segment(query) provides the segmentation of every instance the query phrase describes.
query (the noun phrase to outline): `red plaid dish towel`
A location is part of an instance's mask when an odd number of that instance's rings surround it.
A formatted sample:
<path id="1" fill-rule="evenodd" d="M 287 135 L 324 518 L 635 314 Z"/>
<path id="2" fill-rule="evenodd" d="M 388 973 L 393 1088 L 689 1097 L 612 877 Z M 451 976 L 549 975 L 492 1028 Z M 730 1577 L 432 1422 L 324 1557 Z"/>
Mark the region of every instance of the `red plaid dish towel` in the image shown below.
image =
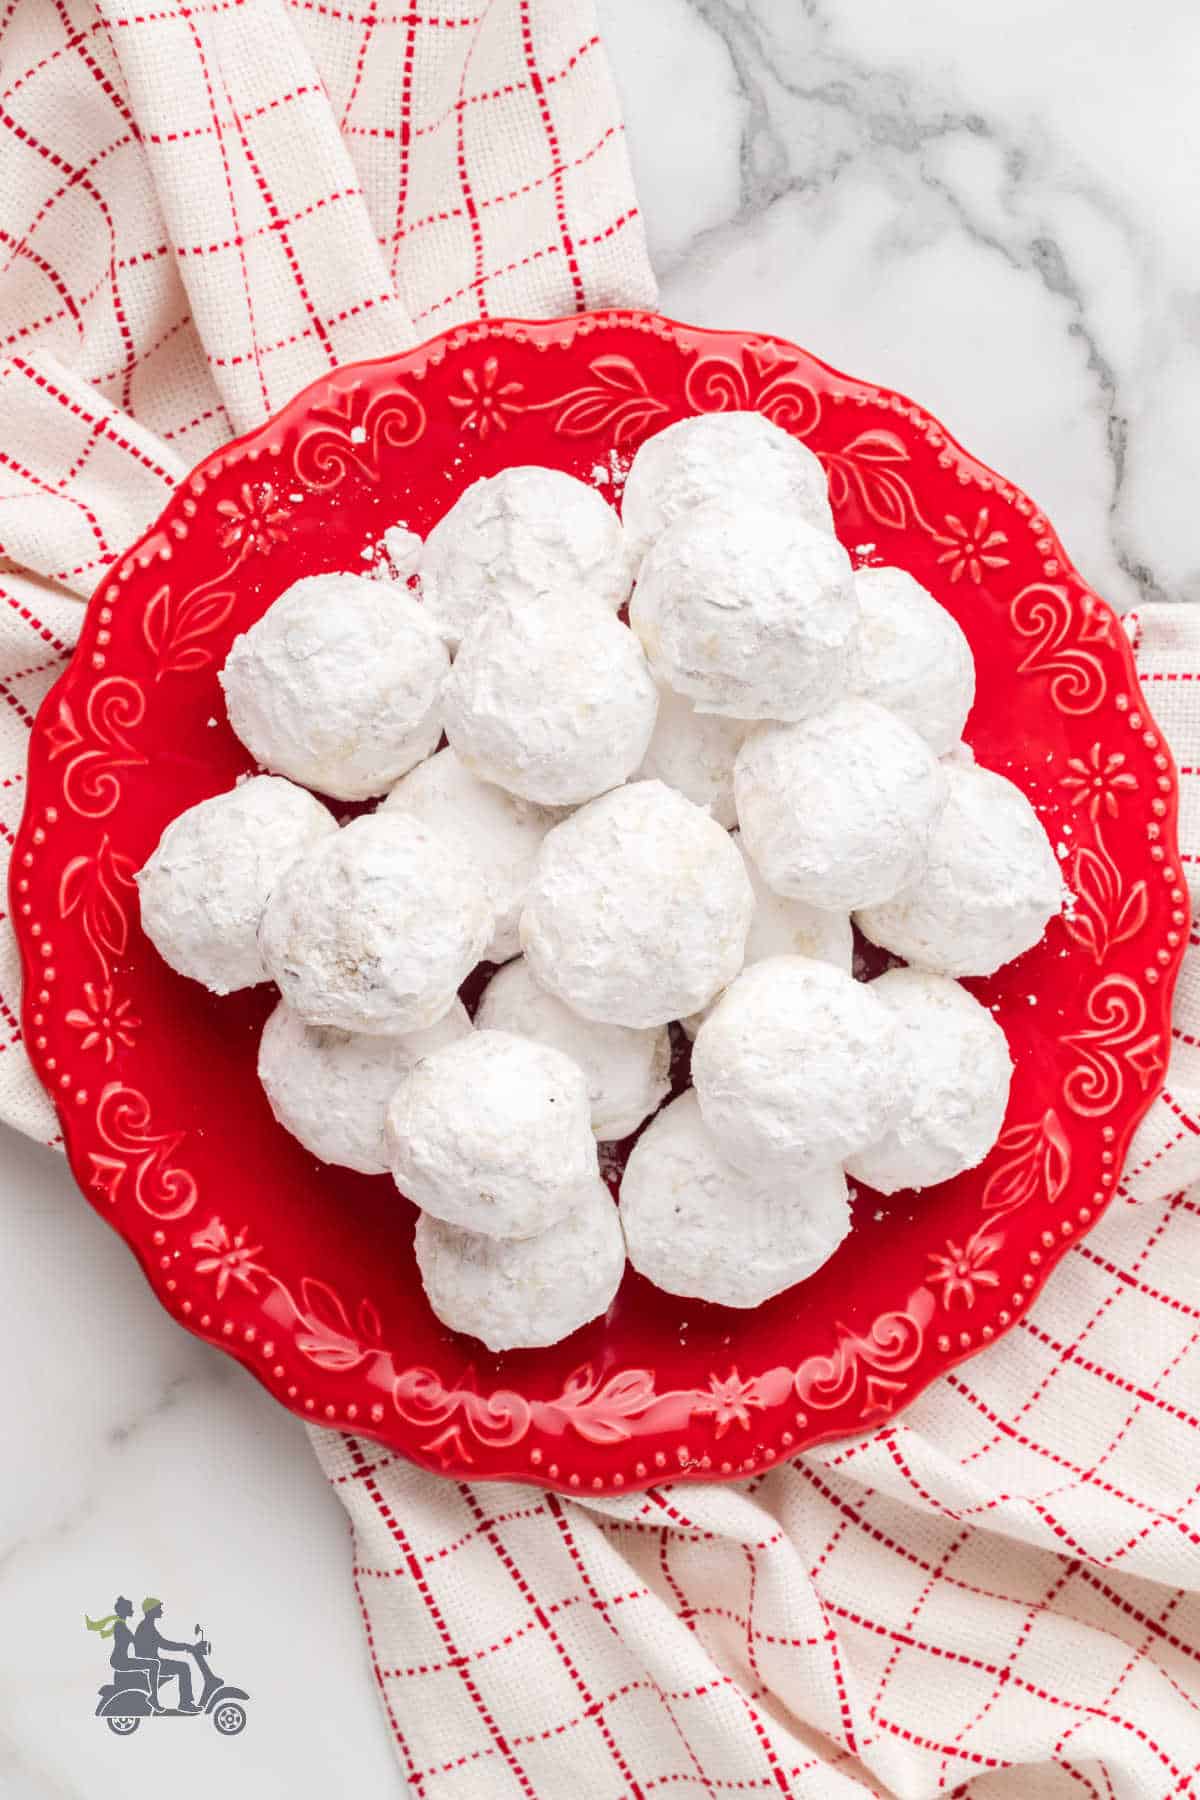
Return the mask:
<path id="1" fill-rule="evenodd" d="M 972 1796 L 976 1800 L 1165 1800 L 1200 1787 L 1200 1215 L 1184 1191 L 1200 1174 L 1200 960 L 1181 980 L 1168 1089 L 1138 1137 L 1120 1197 L 1011 1336 L 924 1395 L 899 1423 L 732 1487 L 667 1487 L 615 1501 L 564 1502 L 525 1487 L 440 1482 L 364 1441 L 314 1431 L 313 1442 L 354 1528 L 354 1576 L 383 1707 L 410 1792 L 425 1800 L 638 1800 L 651 1796 Z M 0 27 L 0 693 L 0 836 L 7 844 L 22 804 L 24 748 L 34 710 L 76 637 L 81 601 L 196 459 L 338 361 L 387 352 L 478 312 L 535 314 L 654 299 L 613 92 L 587 0 L 449 0 L 432 10 L 388 10 L 371 0 L 142 0 L 13 0 Z M 1159 607 L 1134 624 L 1149 699 L 1183 766 L 1185 867 L 1200 859 L 1200 618 Z M 0 1117 L 50 1139 L 54 1120 L 18 1045 L 16 958 L 0 933 Z"/>

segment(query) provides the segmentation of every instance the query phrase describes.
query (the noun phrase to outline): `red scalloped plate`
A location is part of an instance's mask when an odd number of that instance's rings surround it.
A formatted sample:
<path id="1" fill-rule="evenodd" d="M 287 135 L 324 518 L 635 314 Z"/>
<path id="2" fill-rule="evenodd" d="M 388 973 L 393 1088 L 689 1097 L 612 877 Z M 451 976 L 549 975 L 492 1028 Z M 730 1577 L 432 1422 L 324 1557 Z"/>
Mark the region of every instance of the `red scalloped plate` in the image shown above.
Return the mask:
<path id="1" fill-rule="evenodd" d="M 462 1476 L 527 1478 L 565 1491 L 630 1489 L 663 1477 L 739 1477 L 820 1439 L 858 1432 L 901 1410 L 934 1377 L 1004 1333 L 1110 1200 L 1132 1132 L 1161 1084 L 1188 908 L 1177 865 L 1175 770 L 1138 690 L 1131 653 L 1115 614 L 1086 588 L 1035 505 L 968 455 L 920 408 L 766 336 L 693 330 L 650 315 L 616 312 L 547 323 L 493 321 L 455 330 L 406 355 L 342 370 L 313 384 L 269 424 L 200 464 L 148 535 L 106 576 L 89 609 L 79 649 L 40 712 L 30 752 L 28 804 L 13 858 L 12 902 L 25 968 L 24 1031 L 35 1068 L 57 1103 L 72 1167 L 88 1199 L 128 1242 L 169 1314 L 246 1365 L 281 1403 L 303 1417 L 367 1433 L 431 1468 Z M 675 1298 L 629 1272 L 609 1315 L 550 1350 L 492 1357 L 432 1318 L 414 1269 L 410 1209 L 389 1183 L 318 1164 L 275 1124 L 254 1075 L 257 1034 L 274 998 L 265 988 L 219 1000 L 169 972 L 141 934 L 132 876 L 173 816 L 230 785 L 251 764 L 227 724 L 216 675 L 231 642 L 297 576 L 361 565 L 362 545 L 400 519 L 424 532 L 471 479 L 516 462 L 553 465 L 618 494 L 621 466 L 642 438 L 688 413 L 754 407 L 811 444 L 827 467 L 838 532 L 855 556 L 909 568 L 956 616 L 974 647 L 980 687 L 967 734 L 979 760 L 1013 778 L 1033 800 L 1062 856 L 1076 902 L 1039 946 L 973 990 L 998 1010 L 1016 1070 L 1004 1132 L 981 1168 L 920 1196 L 858 1193 L 851 1236 L 815 1278 L 747 1315 Z"/>

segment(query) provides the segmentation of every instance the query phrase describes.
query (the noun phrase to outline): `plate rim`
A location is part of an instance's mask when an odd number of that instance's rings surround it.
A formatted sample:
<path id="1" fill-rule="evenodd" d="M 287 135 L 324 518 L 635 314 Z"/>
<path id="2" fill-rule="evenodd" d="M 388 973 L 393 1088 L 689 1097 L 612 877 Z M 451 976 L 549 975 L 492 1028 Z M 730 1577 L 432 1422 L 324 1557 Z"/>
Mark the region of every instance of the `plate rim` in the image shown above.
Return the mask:
<path id="1" fill-rule="evenodd" d="M 351 382 L 390 374 L 420 377 L 454 348 L 494 338 L 546 338 L 543 348 L 569 348 L 578 336 L 601 327 L 630 328 L 689 343 L 739 344 L 800 357 L 835 381 L 870 390 L 886 405 L 936 431 L 946 454 L 964 463 L 1028 506 L 1064 582 L 1072 582 L 1110 615 L 1114 628 L 1108 641 L 1118 658 L 1122 678 L 1150 727 L 1158 730 L 1138 677 L 1133 650 L 1116 611 L 1080 575 L 1053 527 L 1022 489 L 975 456 L 927 410 L 898 391 L 844 371 L 775 333 L 693 325 L 645 309 L 605 307 L 556 319 L 500 318 L 455 325 L 407 350 L 337 366 L 318 376 L 263 422 L 212 451 L 186 473 L 146 531 L 105 570 L 86 606 L 78 644 L 37 710 L 30 736 L 30 751 L 90 662 L 97 596 L 118 571 L 130 569 L 171 518 L 186 485 L 254 454 L 257 443 L 306 415 L 332 382 Z M 56 1110 L 72 1175 L 84 1198 L 130 1248 L 157 1302 L 177 1324 L 233 1357 L 286 1409 L 309 1424 L 325 1424 L 381 1443 L 437 1475 L 476 1480 L 518 1480 L 568 1495 L 580 1493 L 579 1475 L 551 1474 L 538 1456 L 512 1459 L 512 1467 L 482 1469 L 425 1454 L 365 1419 L 329 1421 L 287 1398 L 253 1351 L 181 1314 L 179 1302 L 165 1296 L 148 1253 L 122 1229 L 122 1215 L 88 1187 L 79 1168 L 82 1121 L 31 1057 L 32 1067 Z M 659 1466 L 642 1476 L 597 1477 L 587 1484 L 593 1492 L 637 1491 L 666 1481 L 743 1479 L 820 1443 L 852 1440 L 899 1416 L 939 1377 L 989 1347 L 973 1340 L 909 1370 L 908 1387 L 894 1413 L 852 1429 L 838 1423 L 802 1427 L 797 1441 L 780 1446 L 778 1430 L 754 1436 L 759 1453 L 747 1464 Z M 10 914 L 19 951 L 22 1041 L 33 1043 L 38 942 L 22 927 L 18 878 L 36 831 L 37 798 L 30 784 L 14 840 L 9 877 Z M 1137 1098 L 1121 1131 L 1113 1182 L 1084 1227 L 1048 1250 L 1028 1289 L 1026 1307 L 1036 1299 L 1071 1245 L 1092 1230 L 1116 1195 L 1131 1139 L 1165 1085 L 1170 1058 Z M 1178 862 L 1179 777 L 1171 744 L 1157 731 L 1170 783 L 1160 840 L 1173 868 Z M 1158 976 L 1156 1020 L 1169 1035 L 1172 996 L 1187 942 L 1187 932 Z"/>

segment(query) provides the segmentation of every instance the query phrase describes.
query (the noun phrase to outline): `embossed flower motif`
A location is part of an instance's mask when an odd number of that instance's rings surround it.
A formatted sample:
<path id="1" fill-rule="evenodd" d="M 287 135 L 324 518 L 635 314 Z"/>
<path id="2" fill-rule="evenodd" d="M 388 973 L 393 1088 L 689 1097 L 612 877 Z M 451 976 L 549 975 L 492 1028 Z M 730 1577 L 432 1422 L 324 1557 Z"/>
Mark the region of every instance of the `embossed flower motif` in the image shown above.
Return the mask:
<path id="1" fill-rule="evenodd" d="M 143 1021 L 131 1013 L 129 1000 L 116 1000 L 112 985 L 98 986 L 90 981 L 84 984 L 84 1007 L 71 1009 L 65 1016 L 67 1024 L 84 1034 L 80 1049 L 88 1051 L 102 1045 L 105 1062 L 112 1062 L 118 1046 L 132 1049 L 136 1043 L 136 1035 Z"/>
<path id="2" fill-rule="evenodd" d="M 508 430 L 508 416 L 525 410 L 524 404 L 515 398 L 524 391 L 522 382 L 514 381 L 498 384 L 499 366 L 497 358 L 489 357 L 478 373 L 469 368 L 463 370 L 463 383 L 467 393 L 450 396 L 450 404 L 463 415 L 463 430 L 475 429 L 481 438 L 486 437 L 494 425 L 500 431 Z"/>
<path id="3" fill-rule="evenodd" d="M 722 1379 L 714 1375 L 710 1377 L 710 1391 L 697 1405 L 696 1411 L 714 1415 L 716 1423 L 716 1435 L 721 1438 L 734 1422 L 744 1429 L 749 1429 L 751 1409 L 762 1409 L 763 1402 L 754 1392 L 754 1383 L 750 1380 L 742 1380 L 734 1368 L 728 1377 Z"/>
<path id="4" fill-rule="evenodd" d="M 246 1246 L 247 1229 L 244 1225 L 232 1238 L 223 1222 L 214 1217 L 204 1229 L 192 1235 L 191 1242 L 193 1248 L 213 1252 L 195 1263 L 195 1273 L 215 1275 L 216 1299 L 223 1299 L 231 1278 L 254 1294 L 257 1290 L 250 1267 L 253 1258 L 261 1252 L 261 1246 Z"/>
<path id="5" fill-rule="evenodd" d="M 1102 807 L 1111 818 L 1116 817 L 1119 810 L 1118 794 L 1137 788 L 1137 778 L 1123 766 L 1127 760 L 1123 753 L 1115 752 L 1105 756 L 1098 742 L 1093 746 L 1086 759 L 1074 757 L 1068 759 L 1069 774 L 1062 777 L 1060 784 L 1071 791 L 1071 806 L 1078 808 L 1086 805 L 1092 820 L 1097 820 Z"/>
<path id="6" fill-rule="evenodd" d="M 231 549 L 237 547 L 245 554 L 257 553 L 266 556 L 286 535 L 281 528 L 291 514 L 291 510 L 280 504 L 274 487 L 269 482 L 253 486 L 245 482 L 240 489 L 240 503 L 227 499 L 217 502 L 217 510 L 229 521 L 220 534 L 221 548 Z"/>
<path id="7" fill-rule="evenodd" d="M 1008 556 L 998 554 L 998 546 L 1007 542 L 1007 534 L 999 529 L 990 529 L 989 509 L 983 507 L 971 528 L 953 514 L 946 515 L 944 532 L 934 534 L 936 541 L 948 547 L 938 559 L 939 563 L 951 565 L 949 571 L 951 582 L 958 582 L 966 571 L 976 585 L 981 581 L 983 570 L 1007 566 Z"/>
<path id="8" fill-rule="evenodd" d="M 928 1283 L 942 1288 L 942 1303 L 948 1310 L 956 1297 L 961 1296 L 968 1309 L 974 1305 L 976 1288 L 980 1286 L 994 1287 L 998 1285 L 999 1277 L 995 1271 L 986 1267 L 999 1247 L 1001 1240 L 978 1231 L 961 1246 L 948 1239 L 944 1253 L 931 1253 L 930 1260 L 932 1267 Z"/>

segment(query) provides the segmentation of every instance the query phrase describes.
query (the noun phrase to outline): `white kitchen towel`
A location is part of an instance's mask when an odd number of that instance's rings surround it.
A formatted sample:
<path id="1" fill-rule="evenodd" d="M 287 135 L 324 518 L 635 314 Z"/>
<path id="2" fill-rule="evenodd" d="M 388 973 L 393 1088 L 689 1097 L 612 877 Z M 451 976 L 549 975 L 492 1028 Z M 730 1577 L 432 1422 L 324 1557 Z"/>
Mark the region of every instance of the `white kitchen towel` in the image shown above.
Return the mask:
<path id="1" fill-rule="evenodd" d="M 0 798 L 0 907 L 13 831 L 21 813 L 28 728 L 77 636 L 84 601 L 109 563 L 144 531 L 187 469 L 221 442 L 261 421 L 305 383 L 341 362 L 398 351 L 456 322 L 481 315 L 553 316 L 610 304 L 653 305 L 655 297 L 616 99 L 590 0 L 399 0 L 12 0 L 0 16 Z M 54 1142 L 57 1124 L 19 1044 L 16 950 L 6 921 L 0 927 L 0 1119 Z"/>
<path id="2" fill-rule="evenodd" d="M 312 1434 L 354 1526 L 356 1584 L 383 1705 L 411 1791 L 424 1800 L 638 1800 L 639 1796 L 878 1795 L 1129 1800 L 1192 1793 L 1200 1754 L 1200 1382 L 1200 1215 L 1182 1189 L 1200 1174 L 1200 973 L 1189 964 L 1180 987 L 1168 1090 L 1140 1134 L 1121 1196 L 1011 1337 L 931 1390 L 896 1424 L 733 1488 L 667 1487 L 616 1502 L 564 1502 L 518 1486 L 459 1486 L 424 1475 L 364 1440 Z M 370 0 L 228 0 L 125 7 L 64 0 L 14 0 L 0 37 L 0 594 L 0 833 L 7 843 L 20 810 L 27 728 L 76 634 L 82 596 L 157 510 L 186 466 L 338 360 L 388 351 L 479 311 L 546 314 L 653 297 L 613 96 L 590 7 L 579 0 L 473 0 L 388 12 Z M 1185 868 L 1200 856 L 1200 622 L 1161 608 L 1142 618 L 1139 655 L 1151 702 L 1183 765 Z M 46 1138 L 55 1126 L 18 1046 L 15 966 L 7 932 L 0 943 L 0 1116 Z"/>

